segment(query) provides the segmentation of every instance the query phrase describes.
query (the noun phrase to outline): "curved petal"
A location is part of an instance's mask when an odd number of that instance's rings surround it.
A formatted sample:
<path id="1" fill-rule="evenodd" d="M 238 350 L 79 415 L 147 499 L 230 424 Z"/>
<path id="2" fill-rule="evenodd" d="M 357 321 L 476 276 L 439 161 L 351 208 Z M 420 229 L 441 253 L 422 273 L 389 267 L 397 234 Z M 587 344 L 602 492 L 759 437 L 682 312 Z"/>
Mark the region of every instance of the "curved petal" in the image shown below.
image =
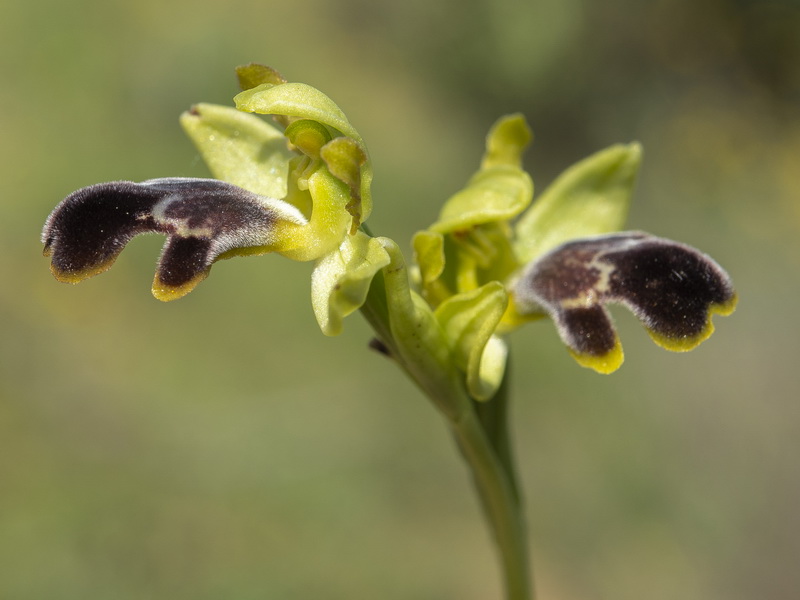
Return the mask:
<path id="1" fill-rule="evenodd" d="M 306 188 L 305 192 L 297 192 L 313 199 L 313 209 L 306 225 L 292 230 L 287 236 L 279 252 L 284 256 L 293 260 L 302 261 L 316 260 L 335 250 L 346 237 L 351 226 L 352 218 L 346 208 L 350 198 L 349 191 L 344 183 L 329 172 L 325 164 L 321 165 L 303 182 Z"/>
<path id="2" fill-rule="evenodd" d="M 712 314 L 730 315 L 737 303 L 730 276 L 709 257 L 686 245 L 638 232 L 628 232 L 568 242 L 540 257 L 525 270 L 514 288 L 516 309 L 522 314 L 540 311 L 548 313 L 555 321 L 563 341 L 580 362 L 601 372 L 612 372 L 622 363 L 622 353 L 611 320 L 604 306 L 608 303 L 621 303 L 630 309 L 640 320 L 656 343 L 669 350 L 689 351 L 713 334 Z"/>
<path id="3" fill-rule="evenodd" d="M 253 254 L 281 250 L 290 232 L 306 225 L 304 217 L 292 206 L 278 200 L 257 195 L 228 183 L 210 179 L 164 178 L 138 183 L 123 181 L 93 185 L 75 192 L 62 201 L 48 217 L 42 235 L 45 256 L 51 256 L 51 271 L 59 281 L 75 283 L 109 269 L 130 238 L 141 233 L 156 232 L 168 235 L 153 285 L 153 294 L 160 300 L 171 300 L 187 294 L 204 278 L 215 260 L 236 254 Z"/>
<path id="4" fill-rule="evenodd" d="M 315 266 L 312 276 L 312 305 L 318 322 L 324 334 L 331 336 L 341 334 L 343 318 L 360 308 L 365 301 L 370 285 L 375 274 L 389 263 L 389 255 L 379 241 L 359 231 L 356 235 L 346 237 L 339 248 L 319 260 Z"/>
<path id="5" fill-rule="evenodd" d="M 357 131 L 350 123 L 342 110 L 326 95 L 312 86 L 302 83 L 287 82 L 280 84 L 265 83 L 244 91 L 234 97 L 236 108 L 242 111 L 261 114 L 282 115 L 312 120 L 325 124 L 340 133 L 361 142 L 362 138 Z"/>
<path id="6" fill-rule="evenodd" d="M 505 370 L 506 347 L 498 337 L 491 345 L 488 345 L 506 309 L 508 302 L 508 296 L 501 282 L 493 281 L 475 290 L 453 296 L 441 304 L 434 313 L 444 332 L 451 346 L 456 365 L 466 373 L 466 383 L 471 396 L 477 400 L 487 400 L 494 396 L 502 381 Z"/>
<path id="7" fill-rule="evenodd" d="M 500 165 L 487 170 L 480 171 L 473 176 L 465 188 L 449 198 L 442 210 L 436 223 L 431 226 L 429 230 L 440 233 L 448 233 L 467 229 L 482 224 L 512 219 L 529 205 L 533 196 L 533 184 L 529 175 L 520 169 L 506 165 Z"/>
<path id="8" fill-rule="evenodd" d="M 430 227 L 431 231 L 443 233 L 465 230 L 481 224 L 512 219 L 529 206 L 533 196 L 533 183 L 529 175 L 521 169 L 521 156 L 531 139 L 531 132 L 524 118 L 519 113 L 502 117 L 495 122 L 487 135 L 485 152 L 480 169 L 470 180 L 465 188 L 446 201 L 436 222 Z"/>

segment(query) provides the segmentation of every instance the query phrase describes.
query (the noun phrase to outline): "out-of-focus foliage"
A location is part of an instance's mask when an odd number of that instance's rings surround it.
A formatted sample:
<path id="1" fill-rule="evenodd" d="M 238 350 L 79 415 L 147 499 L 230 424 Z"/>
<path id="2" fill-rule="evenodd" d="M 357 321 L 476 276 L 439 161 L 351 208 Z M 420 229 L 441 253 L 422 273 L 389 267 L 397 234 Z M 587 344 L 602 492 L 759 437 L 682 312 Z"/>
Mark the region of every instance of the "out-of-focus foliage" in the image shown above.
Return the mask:
<path id="1" fill-rule="evenodd" d="M 688 356 L 659 353 L 627 314 L 618 314 L 627 352 L 626 369 L 607 379 L 575 367 L 545 321 L 514 337 L 514 419 L 541 597 L 565 599 L 784 599 L 800 588 L 795 558 L 800 555 L 799 392 L 800 320 L 795 315 L 800 283 L 800 8 L 795 2 L 586 0 L 398 2 L 300 0 L 296 2 L 27 2 L 12 0 L 0 7 L 0 132 L 0 597 L 19 598 L 484 598 L 497 596 L 495 566 L 469 483 L 431 410 L 382 357 L 367 352 L 368 329 L 356 323 L 337 339 L 321 337 L 311 311 L 308 267 L 267 257 L 221 263 L 206 286 L 182 301 L 163 306 L 145 291 L 161 239 L 135 240 L 113 271 L 75 288 L 54 282 L 40 253 L 38 233 L 51 207 L 72 190 L 102 180 L 208 175 L 176 120 L 195 101 L 229 104 L 237 88 L 232 66 L 258 60 L 325 91 L 344 109 L 369 145 L 375 168 L 373 231 L 403 241 L 436 218 L 442 201 L 458 189 L 483 152 L 484 130 L 502 113 L 523 111 L 536 133 L 527 164 L 540 191 L 562 168 L 611 143 L 640 140 L 645 156 L 629 226 L 700 246 L 729 269 L 741 298 L 738 310 L 706 345 Z"/>

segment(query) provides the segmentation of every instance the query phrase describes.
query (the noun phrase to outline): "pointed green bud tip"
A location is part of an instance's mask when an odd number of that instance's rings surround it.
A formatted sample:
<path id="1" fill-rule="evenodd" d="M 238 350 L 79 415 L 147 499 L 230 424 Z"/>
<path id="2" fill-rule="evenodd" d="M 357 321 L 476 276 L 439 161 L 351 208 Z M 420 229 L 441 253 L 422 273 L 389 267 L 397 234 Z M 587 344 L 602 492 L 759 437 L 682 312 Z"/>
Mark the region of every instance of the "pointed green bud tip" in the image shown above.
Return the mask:
<path id="1" fill-rule="evenodd" d="M 523 115 L 516 113 L 499 118 L 489 131 L 486 141 L 486 151 L 480 168 L 485 169 L 500 165 L 521 166 L 523 152 L 532 140 L 532 132 Z"/>

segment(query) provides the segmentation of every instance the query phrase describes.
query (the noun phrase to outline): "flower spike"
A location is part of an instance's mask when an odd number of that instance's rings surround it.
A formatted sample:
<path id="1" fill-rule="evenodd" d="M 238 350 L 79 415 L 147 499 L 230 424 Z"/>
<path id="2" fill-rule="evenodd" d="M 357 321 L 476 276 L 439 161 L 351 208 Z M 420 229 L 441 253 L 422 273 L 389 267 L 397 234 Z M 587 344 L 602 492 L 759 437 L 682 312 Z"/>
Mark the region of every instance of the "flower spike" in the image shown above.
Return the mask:
<path id="1" fill-rule="evenodd" d="M 280 250 L 289 231 L 305 224 L 306 220 L 298 210 L 289 204 L 256 194 L 220 180 L 184 178 L 162 178 L 137 183 L 126 181 L 97 184 L 76 191 L 61 202 L 47 219 L 42 235 L 45 256 L 51 256 L 51 270 L 56 278 L 63 282 L 75 283 L 109 269 L 126 244 L 137 234 L 152 232 L 167 234 L 168 238 L 160 258 L 152 290 L 155 297 L 165 301 L 176 299 L 191 291 L 208 273 L 213 261 L 238 254 L 259 254 Z"/>
<path id="2" fill-rule="evenodd" d="M 545 311 L 556 323 L 560 336 L 578 362 L 601 373 L 609 373 L 617 369 L 623 361 L 622 350 L 605 304 L 614 302 L 624 304 L 640 319 L 655 342 L 670 351 L 687 351 L 693 349 L 713 333 L 711 314 L 727 315 L 733 312 L 737 298 L 728 274 L 709 257 L 686 245 L 638 232 L 627 232 L 573 241 L 562 245 L 537 259 L 523 273 L 514 288 L 517 310 L 522 314 Z"/>

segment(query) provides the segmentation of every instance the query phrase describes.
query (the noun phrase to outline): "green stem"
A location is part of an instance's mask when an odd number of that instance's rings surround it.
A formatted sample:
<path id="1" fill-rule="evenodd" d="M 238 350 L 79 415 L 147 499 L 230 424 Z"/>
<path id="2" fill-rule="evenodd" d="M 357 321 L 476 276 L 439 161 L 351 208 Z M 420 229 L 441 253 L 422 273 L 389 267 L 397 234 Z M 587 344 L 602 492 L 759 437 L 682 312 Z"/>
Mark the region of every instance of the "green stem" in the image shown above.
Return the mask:
<path id="1" fill-rule="evenodd" d="M 508 600 L 531 600 L 533 596 L 530 577 L 526 530 L 508 438 L 506 384 L 502 386 L 496 397 L 486 403 L 477 403 L 469 397 L 463 384 L 449 387 L 445 398 L 435 396 L 443 389 L 441 374 L 429 378 L 425 375 L 436 360 L 423 360 L 427 365 L 427 369 L 414 364 L 415 358 L 400 349 L 405 340 L 395 339 L 390 315 L 397 314 L 399 289 L 394 288 L 392 294 L 387 294 L 387 283 L 383 273 L 379 272 L 373 281 L 361 311 L 395 361 L 415 382 L 450 423 L 458 446 L 470 469 L 487 519 L 497 544 Z M 399 258 L 395 255 L 396 260 L 393 269 L 398 269 Z M 389 277 L 397 280 L 396 272 Z"/>
<path id="2" fill-rule="evenodd" d="M 513 475 L 503 466 L 475 412 L 469 410 L 459 422 L 452 424 L 458 445 L 470 468 L 488 520 L 493 531 L 500 555 L 508 600 L 531 600 L 533 596 L 530 576 L 526 529 L 522 508 L 517 496 Z"/>
<path id="3" fill-rule="evenodd" d="M 509 426 L 509 402 L 508 395 L 510 375 L 512 368 L 512 354 L 509 350 L 506 365 L 505 373 L 500 387 L 494 397 L 489 401 L 474 402 L 473 405 L 478 417 L 492 444 L 504 468 L 508 474 L 518 502 L 521 502 L 521 495 L 517 479 Z"/>

